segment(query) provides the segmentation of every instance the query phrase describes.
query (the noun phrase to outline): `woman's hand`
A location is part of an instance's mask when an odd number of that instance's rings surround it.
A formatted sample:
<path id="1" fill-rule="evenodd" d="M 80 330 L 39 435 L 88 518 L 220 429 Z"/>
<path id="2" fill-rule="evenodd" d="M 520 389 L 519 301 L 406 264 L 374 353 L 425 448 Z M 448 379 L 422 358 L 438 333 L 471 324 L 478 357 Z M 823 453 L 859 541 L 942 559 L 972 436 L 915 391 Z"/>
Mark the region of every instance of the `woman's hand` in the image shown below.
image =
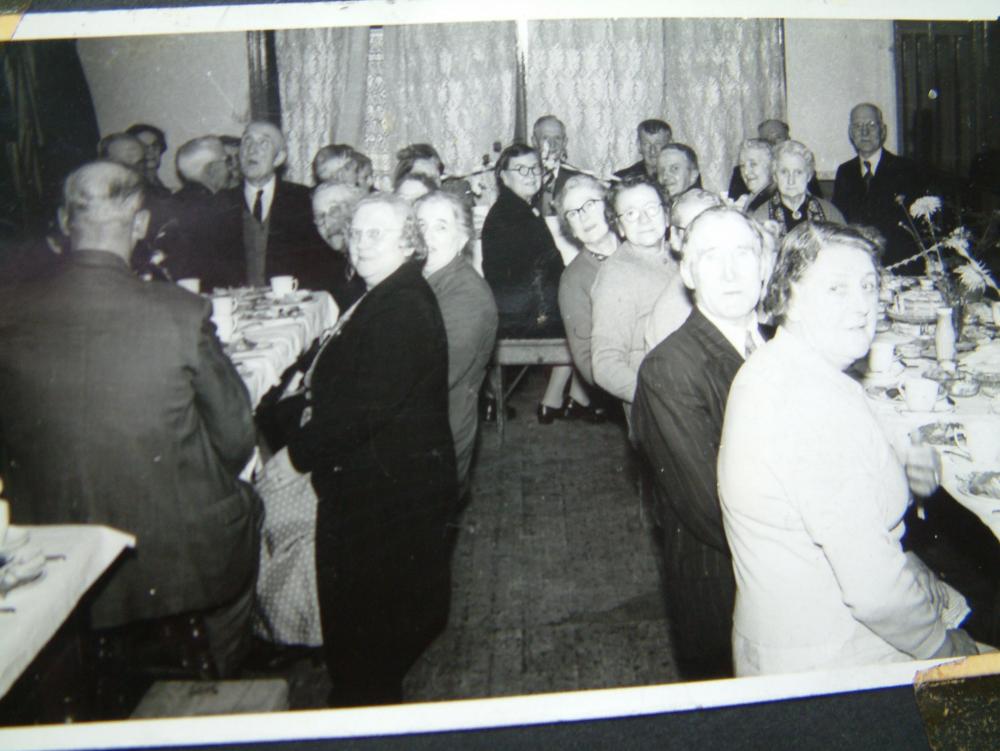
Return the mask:
<path id="1" fill-rule="evenodd" d="M 940 486 L 941 468 L 940 456 L 931 446 L 922 444 L 910 447 L 907 454 L 905 468 L 908 481 L 913 494 L 923 497 L 929 496 Z"/>

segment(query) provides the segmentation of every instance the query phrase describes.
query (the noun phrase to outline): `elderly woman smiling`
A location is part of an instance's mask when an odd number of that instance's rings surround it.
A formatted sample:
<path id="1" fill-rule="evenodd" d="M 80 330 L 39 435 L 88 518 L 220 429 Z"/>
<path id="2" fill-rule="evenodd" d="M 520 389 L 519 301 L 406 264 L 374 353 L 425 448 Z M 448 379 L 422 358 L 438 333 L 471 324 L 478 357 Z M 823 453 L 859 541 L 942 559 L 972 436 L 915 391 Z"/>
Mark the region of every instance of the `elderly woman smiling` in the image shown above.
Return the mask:
<path id="1" fill-rule="evenodd" d="M 459 486 L 465 489 L 471 464 L 478 423 L 478 396 L 495 343 L 498 324 L 497 308 L 488 285 L 473 268 L 466 256 L 475 234 L 471 212 L 467 205 L 455 195 L 438 190 L 418 199 L 415 208 L 418 227 L 428 251 L 423 273 L 435 295 L 442 313 L 448 344 L 449 417 L 455 448 Z"/>
<path id="2" fill-rule="evenodd" d="M 789 672 L 977 653 L 975 642 L 957 626 L 968 612 L 963 597 L 900 547 L 909 495 L 908 472 L 915 489 L 930 491 L 926 484 L 918 489 L 919 467 L 902 467 L 867 405 L 862 387 L 843 372 L 867 351 L 874 335 L 879 289 L 876 245 L 858 230 L 827 223 L 803 223 L 784 238 L 766 300 L 780 326 L 774 339 L 758 349 L 737 373 L 727 403 L 718 464 L 719 489 L 727 538 L 732 552 L 737 589 L 733 631 L 733 655 L 737 675 Z"/>
<path id="3" fill-rule="evenodd" d="M 601 265 L 619 247 L 619 240 L 611 228 L 607 214 L 606 189 L 597 179 L 587 175 L 576 175 L 569 178 L 555 199 L 555 207 L 563 236 L 568 238 L 581 250 L 563 271 L 559 287 L 559 307 L 566 331 L 568 344 L 577 373 L 588 385 L 593 385 L 591 350 L 592 306 L 591 290 Z M 603 410 L 589 408 L 589 396 L 575 376 L 566 408 L 569 413 L 576 413 L 590 420 L 603 419 Z"/>
<path id="4" fill-rule="evenodd" d="M 619 183 L 612 191 L 610 202 L 625 242 L 599 269 L 591 294 L 593 299 L 592 356 L 595 383 L 624 402 L 627 416 L 636 390 L 638 368 L 646 353 L 645 336 L 646 321 L 662 292 L 678 275 L 678 264 L 671 256 L 665 239 L 667 216 L 660 190 L 644 179 Z"/>
<path id="5" fill-rule="evenodd" d="M 308 405 L 301 429 L 289 438 L 291 463 L 301 472 L 311 472 L 318 503 L 316 530 L 316 572 L 326 661 L 332 682 L 332 706 L 400 702 L 403 675 L 444 625 L 451 595 L 446 528 L 456 504 L 456 470 L 448 410 L 448 347 L 443 320 L 434 294 L 424 278 L 416 254 L 421 246 L 409 205 L 392 195 L 374 195 L 361 200 L 352 213 L 349 247 L 351 263 L 368 288 L 363 298 L 342 316 L 337 332 L 323 345 L 307 378 Z"/>
<path id="6" fill-rule="evenodd" d="M 809 192 L 808 185 L 815 173 L 815 160 L 812 152 L 800 142 L 789 140 L 780 143 L 773 148 L 772 167 L 776 191 L 766 202 L 754 210 L 752 216 L 762 223 L 768 220 L 776 222 L 784 234 L 805 221 L 845 223 L 844 217 L 832 203 Z"/>
<path id="7" fill-rule="evenodd" d="M 733 186 L 730 186 L 729 198 L 735 202 L 737 207 L 749 213 L 755 210 L 766 201 L 770 194 L 765 191 L 772 185 L 772 145 L 763 139 L 747 139 L 741 145 L 738 157 L 738 167 L 740 176 L 748 192 L 733 195 Z"/>

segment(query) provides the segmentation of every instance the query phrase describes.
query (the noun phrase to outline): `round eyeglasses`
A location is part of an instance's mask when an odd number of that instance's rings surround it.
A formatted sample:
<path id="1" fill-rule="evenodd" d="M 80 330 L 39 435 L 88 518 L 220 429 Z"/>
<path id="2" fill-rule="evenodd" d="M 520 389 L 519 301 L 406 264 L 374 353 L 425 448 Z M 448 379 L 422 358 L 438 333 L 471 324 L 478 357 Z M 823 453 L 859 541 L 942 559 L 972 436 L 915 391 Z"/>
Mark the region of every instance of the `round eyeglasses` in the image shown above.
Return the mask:
<path id="1" fill-rule="evenodd" d="M 520 165 L 516 166 L 507 166 L 509 171 L 517 172 L 522 178 L 527 178 L 530 176 L 536 176 L 541 174 L 541 168 L 536 165 L 533 166 Z"/>
<path id="2" fill-rule="evenodd" d="M 651 203 L 639 208 L 634 208 L 617 215 L 618 218 L 626 222 L 632 223 L 638 221 L 641 215 L 644 215 L 647 219 L 652 220 L 657 218 L 663 214 L 665 208 L 659 203 Z"/>
<path id="3" fill-rule="evenodd" d="M 580 206 L 574 209 L 569 209 L 564 212 L 565 218 L 569 221 L 575 220 L 584 214 L 590 214 L 603 205 L 603 200 L 594 198 L 586 201 Z"/>

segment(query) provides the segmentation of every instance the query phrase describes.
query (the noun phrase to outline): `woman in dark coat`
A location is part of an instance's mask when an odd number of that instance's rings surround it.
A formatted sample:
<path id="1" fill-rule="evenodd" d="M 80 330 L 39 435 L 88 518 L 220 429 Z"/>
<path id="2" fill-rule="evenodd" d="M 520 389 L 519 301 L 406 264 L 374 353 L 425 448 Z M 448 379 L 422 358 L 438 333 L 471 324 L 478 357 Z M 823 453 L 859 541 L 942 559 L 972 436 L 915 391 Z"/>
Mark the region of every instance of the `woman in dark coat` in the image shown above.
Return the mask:
<path id="1" fill-rule="evenodd" d="M 531 204 L 541 187 L 542 169 L 537 151 L 526 145 L 515 143 L 505 149 L 498 158 L 495 171 L 499 193 L 485 220 L 482 232 L 483 273 L 493 292 L 499 315 L 498 338 L 565 338 L 565 333 L 558 307 L 558 287 L 564 264 L 545 221 Z M 572 373 L 572 366 L 552 367 L 548 386 L 538 409 L 539 422 L 548 423 L 562 412 L 564 391 Z"/>
<path id="2" fill-rule="evenodd" d="M 342 317 L 342 325 L 321 350 L 307 379 L 309 402 L 302 429 L 289 441 L 289 455 L 297 470 L 311 473 L 318 500 L 316 539 L 317 581 L 326 660 L 332 681 L 331 705 L 340 706 L 400 702 L 402 680 L 410 666 L 444 627 L 451 595 L 446 526 L 456 502 L 456 467 L 448 416 L 448 360 L 446 335 L 438 305 L 413 256 L 419 241 L 409 206 L 396 196 L 378 195 L 361 199 L 352 215 L 349 249 L 351 263 L 368 288 L 364 297 Z"/>

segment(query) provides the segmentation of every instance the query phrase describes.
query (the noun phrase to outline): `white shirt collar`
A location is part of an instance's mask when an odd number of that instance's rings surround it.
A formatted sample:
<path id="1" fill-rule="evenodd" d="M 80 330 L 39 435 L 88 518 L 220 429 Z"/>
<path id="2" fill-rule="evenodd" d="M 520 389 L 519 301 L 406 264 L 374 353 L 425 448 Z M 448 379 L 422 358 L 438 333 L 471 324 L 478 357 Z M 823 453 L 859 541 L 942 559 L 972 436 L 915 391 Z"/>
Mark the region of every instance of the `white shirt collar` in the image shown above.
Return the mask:
<path id="1" fill-rule="evenodd" d="M 748 330 L 756 348 L 762 346 L 764 341 L 759 331 L 758 320 L 756 311 L 751 311 L 746 326 L 726 320 L 715 317 L 699 306 L 698 309 L 706 319 L 714 325 L 732 345 L 741 357 L 745 358 L 746 340 Z"/>
<path id="2" fill-rule="evenodd" d="M 261 198 L 262 212 L 262 221 L 267 221 L 274 198 L 276 186 L 276 177 L 272 175 L 271 179 L 262 186 L 256 187 L 244 181 L 244 195 L 246 206 L 251 213 L 255 202 L 258 190 L 264 191 Z"/>
<path id="3" fill-rule="evenodd" d="M 858 156 L 861 174 L 864 175 L 865 171 L 864 163 L 867 161 L 871 164 L 871 171 L 873 175 L 877 172 L 877 168 L 880 162 L 883 150 L 881 147 L 866 159 L 859 154 Z"/>

